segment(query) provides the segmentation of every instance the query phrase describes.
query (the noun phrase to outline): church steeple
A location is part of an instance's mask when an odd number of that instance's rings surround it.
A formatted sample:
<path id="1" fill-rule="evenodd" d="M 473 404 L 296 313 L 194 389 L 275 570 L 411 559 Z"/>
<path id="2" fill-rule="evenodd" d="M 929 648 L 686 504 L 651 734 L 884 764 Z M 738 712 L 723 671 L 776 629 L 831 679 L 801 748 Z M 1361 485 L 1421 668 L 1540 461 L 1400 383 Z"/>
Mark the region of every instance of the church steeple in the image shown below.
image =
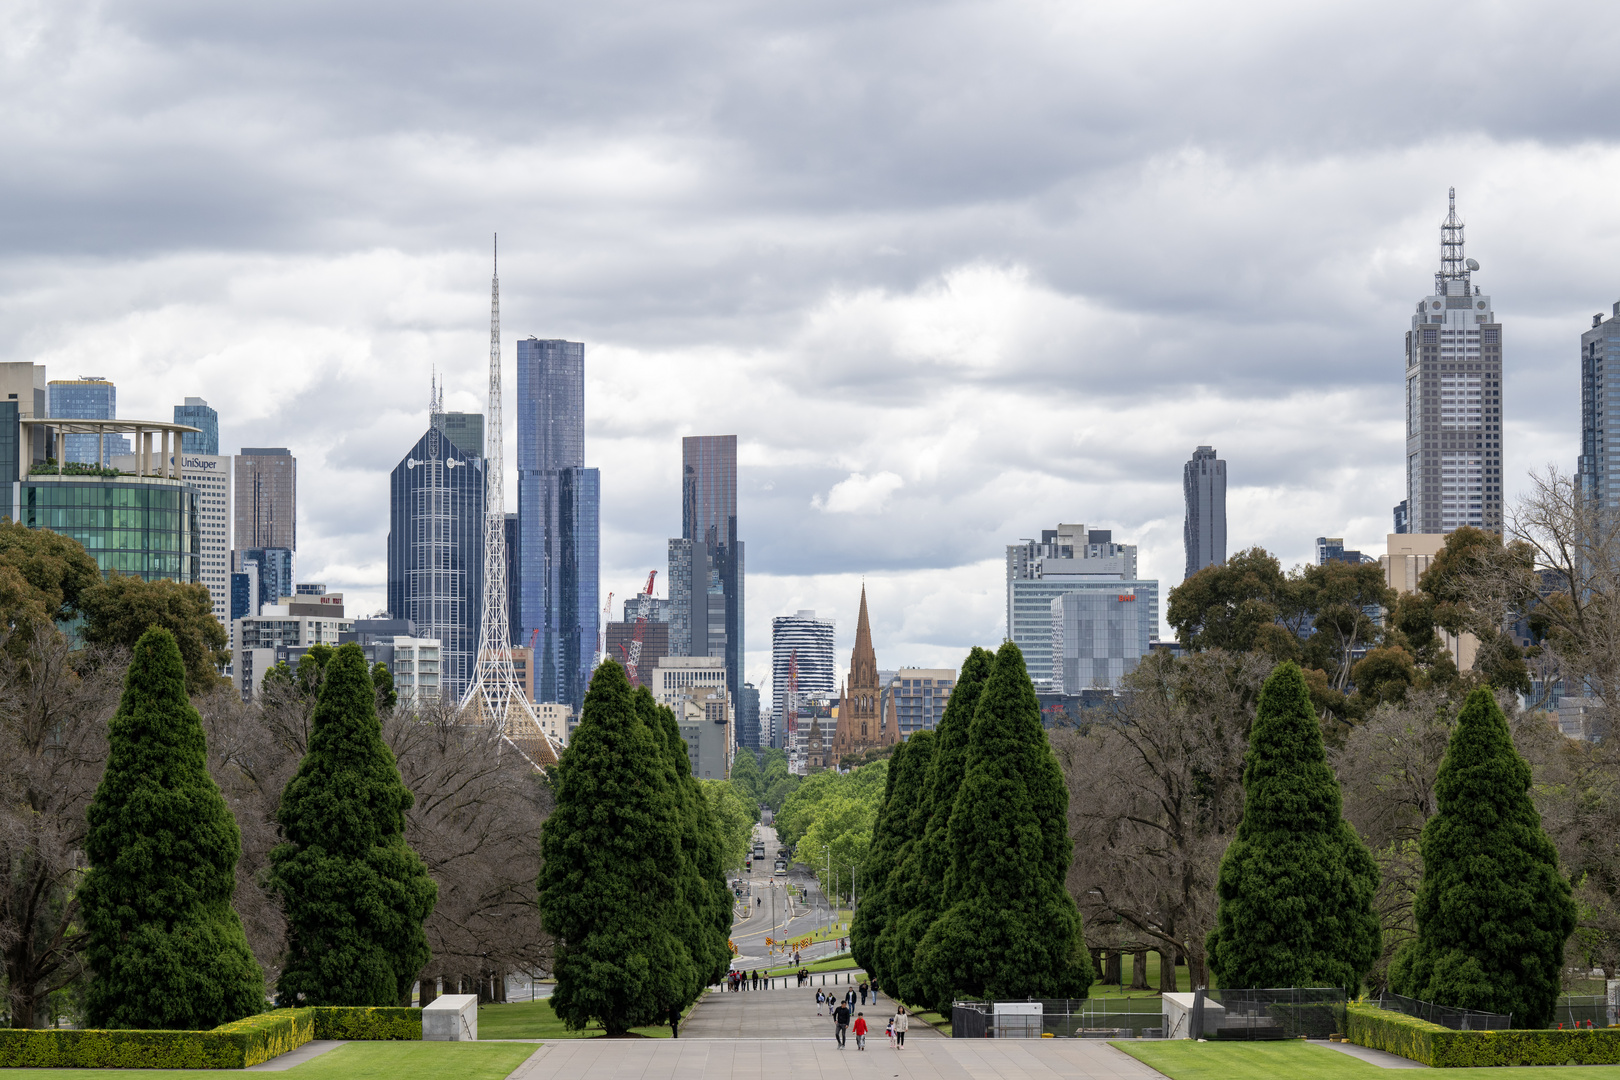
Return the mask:
<path id="1" fill-rule="evenodd" d="M 869 620 L 865 589 L 863 583 L 862 588 L 855 644 L 852 652 L 851 669 L 851 684 L 863 687 L 876 687 L 876 662 Z"/>

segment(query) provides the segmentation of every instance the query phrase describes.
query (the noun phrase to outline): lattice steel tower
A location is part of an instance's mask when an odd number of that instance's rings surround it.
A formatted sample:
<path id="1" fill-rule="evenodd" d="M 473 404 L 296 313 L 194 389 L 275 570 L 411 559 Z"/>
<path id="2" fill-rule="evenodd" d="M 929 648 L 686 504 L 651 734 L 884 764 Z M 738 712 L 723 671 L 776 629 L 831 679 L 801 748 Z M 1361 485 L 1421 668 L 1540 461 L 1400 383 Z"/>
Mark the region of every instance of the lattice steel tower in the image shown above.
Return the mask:
<path id="1" fill-rule="evenodd" d="M 503 461 L 501 351 L 497 245 L 493 272 L 487 417 L 485 423 L 485 494 L 483 598 L 480 637 L 475 675 L 461 706 L 475 709 L 477 722 L 494 724 L 504 737 L 539 765 L 555 761 L 559 750 L 538 722 L 533 709 L 515 675 L 509 633 L 507 566 L 505 547 L 504 473 Z"/>

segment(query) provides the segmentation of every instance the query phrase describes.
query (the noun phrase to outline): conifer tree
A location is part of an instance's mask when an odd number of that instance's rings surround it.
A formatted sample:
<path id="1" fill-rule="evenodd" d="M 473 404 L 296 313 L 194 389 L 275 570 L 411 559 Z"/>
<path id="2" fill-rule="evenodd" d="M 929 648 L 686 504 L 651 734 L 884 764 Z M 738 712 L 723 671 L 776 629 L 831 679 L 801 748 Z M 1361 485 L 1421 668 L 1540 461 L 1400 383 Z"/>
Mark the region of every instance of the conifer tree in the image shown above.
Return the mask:
<path id="1" fill-rule="evenodd" d="M 173 634 L 156 626 L 141 636 L 134 649 L 120 704 L 110 724 L 106 769 L 88 811 L 87 854 L 91 865 L 78 892 L 92 978 L 86 993 L 86 1018 L 94 1028 L 208 1029 L 263 1010 L 265 981 L 231 903 L 241 842 L 238 826 L 206 766 L 206 745 L 200 717 L 186 694 L 186 669 Z"/>
<path id="2" fill-rule="evenodd" d="M 1343 816 L 1339 783 L 1327 761 L 1321 731 L 1304 677 L 1295 663 L 1279 664 L 1263 685 L 1246 755 L 1244 813 L 1236 836 L 1222 858 L 1217 885 L 1217 926 L 1207 936 L 1208 961 L 1221 986 L 1235 988 L 1336 986 L 1353 995 L 1381 952 L 1380 922 L 1373 903 L 1380 876 L 1367 846 Z"/>
<path id="3" fill-rule="evenodd" d="M 931 992 L 916 976 L 916 951 L 944 906 L 942 895 L 945 871 L 949 863 L 948 819 L 965 767 L 969 730 L 983 685 L 990 672 L 995 654 L 975 645 L 964 660 L 956 683 L 935 732 L 935 738 L 910 830 L 917 839 L 903 852 L 891 877 L 887 902 L 895 917 L 881 932 L 878 950 L 880 987 L 890 996 L 911 1003 L 932 1004 Z"/>
<path id="4" fill-rule="evenodd" d="M 623 669 L 610 659 L 597 667 L 584 703 L 581 719 L 556 770 L 556 806 L 543 828 L 539 904 L 545 929 L 555 938 L 553 1010 L 574 1031 L 596 1019 L 611 1037 L 634 1027 L 666 1021 L 669 1008 L 695 980 L 690 954 L 671 931 L 666 908 L 681 874 L 681 828 L 678 810 L 666 779 L 668 762 L 663 743 L 638 713 Z"/>
<path id="5" fill-rule="evenodd" d="M 271 852 L 269 886 L 281 899 L 288 922 L 288 950 L 277 988 L 281 1005 L 389 1006 L 405 1002 L 416 977 L 431 956 L 422 924 L 435 906 L 438 888 L 405 838 L 405 813 L 415 800 L 402 781 L 394 756 L 384 741 L 376 711 L 376 695 L 361 646 L 351 643 L 338 647 L 324 666 L 307 752 L 283 793 L 277 817 L 284 841 Z"/>
<path id="6" fill-rule="evenodd" d="M 1401 994 L 1446 1005 L 1513 1015 L 1514 1028 L 1542 1028 L 1550 1022 L 1559 992 L 1565 945 L 1577 922 L 1569 884 L 1559 870 L 1557 852 L 1530 797 L 1531 769 L 1515 748 L 1504 715 L 1489 688 L 1472 691 L 1460 711 L 1435 786 L 1437 812 L 1425 824 L 1420 843 L 1424 874 L 1413 906 L 1417 935 L 1398 953 L 1390 973 L 1391 988 Z"/>
<path id="7" fill-rule="evenodd" d="M 1068 792 L 1042 723 L 1039 703 L 1018 646 L 1008 641 L 1001 646 L 979 696 L 969 734 L 963 779 L 948 820 L 949 861 L 942 894 L 946 906 L 917 949 L 918 976 L 930 994 L 925 1000 L 938 1006 L 959 994 L 997 1000 L 1087 997 L 1095 973 L 1083 938 L 1080 914 L 1065 885 L 1073 849 L 1067 831 Z"/>
<path id="8" fill-rule="evenodd" d="M 889 761 L 885 792 L 875 820 L 870 851 L 861 868 L 861 880 L 866 884 L 849 932 L 854 961 L 869 972 L 880 988 L 884 985 L 880 944 L 883 934 L 898 913 L 889 903 L 890 881 L 917 837 L 911 831 L 920 821 L 917 811 L 933 750 L 934 732 L 925 729 L 914 733 L 896 747 Z"/>

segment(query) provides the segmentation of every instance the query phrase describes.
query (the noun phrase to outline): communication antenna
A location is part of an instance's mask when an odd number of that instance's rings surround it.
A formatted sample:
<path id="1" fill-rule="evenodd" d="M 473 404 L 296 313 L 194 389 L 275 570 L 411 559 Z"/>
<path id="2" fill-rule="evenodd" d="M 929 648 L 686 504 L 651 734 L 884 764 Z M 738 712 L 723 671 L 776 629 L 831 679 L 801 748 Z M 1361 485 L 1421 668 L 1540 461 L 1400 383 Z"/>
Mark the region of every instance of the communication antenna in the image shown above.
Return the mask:
<path id="1" fill-rule="evenodd" d="M 1464 259 L 1464 222 L 1457 217 L 1455 205 L 1455 187 L 1449 188 L 1449 207 L 1448 216 L 1441 226 L 1441 269 L 1436 275 L 1436 295 L 1448 296 L 1448 282 L 1461 281 L 1462 289 L 1451 291 L 1458 296 L 1471 294 L 1469 271 L 1477 268 L 1477 264 L 1465 265 L 1472 261 Z"/>

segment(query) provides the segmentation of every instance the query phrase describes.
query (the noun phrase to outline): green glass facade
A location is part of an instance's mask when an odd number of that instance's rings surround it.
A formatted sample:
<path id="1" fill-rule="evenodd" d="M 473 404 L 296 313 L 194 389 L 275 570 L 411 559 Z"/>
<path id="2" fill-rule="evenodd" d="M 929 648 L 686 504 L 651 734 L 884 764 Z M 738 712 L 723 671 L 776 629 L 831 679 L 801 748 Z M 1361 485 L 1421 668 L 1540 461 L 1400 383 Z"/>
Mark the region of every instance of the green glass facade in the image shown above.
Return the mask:
<path id="1" fill-rule="evenodd" d="M 199 522 L 199 492 L 183 484 L 131 478 L 125 480 L 35 476 L 21 481 L 18 506 L 21 522 L 29 528 L 47 529 L 81 542 L 105 575 L 113 571 L 150 580 L 169 579 L 191 584 L 200 581 L 201 549 Z"/>

